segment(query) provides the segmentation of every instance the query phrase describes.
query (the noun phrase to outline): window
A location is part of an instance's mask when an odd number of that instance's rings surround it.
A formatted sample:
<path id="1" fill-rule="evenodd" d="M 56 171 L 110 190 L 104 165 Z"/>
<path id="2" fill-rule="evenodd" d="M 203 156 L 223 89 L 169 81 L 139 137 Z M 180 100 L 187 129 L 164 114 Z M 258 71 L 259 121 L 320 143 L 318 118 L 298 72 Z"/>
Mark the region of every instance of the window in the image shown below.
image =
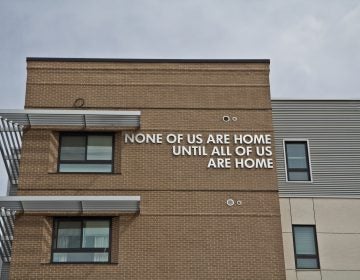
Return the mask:
<path id="1" fill-rule="evenodd" d="M 58 171 L 66 173 L 68 172 L 99 173 L 109 173 L 113 172 L 113 134 L 96 134 L 92 133 L 84 134 L 76 134 L 64 133 L 60 135 L 60 151 Z"/>
<path id="2" fill-rule="evenodd" d="M 316 231 L 315 226 L 299 225 L 294 225 L 293 228 L 294 247 L 295 255 L 296 269 L 317 269 L 320 267 L 319 262 L 317 243 L 316 236 Z"/>
<path id="3" fill-rule="evenodd" d="M 310 169 L 309 164 L 308 147 L 306 141 L 286 141 L 285 144 L 286 161 L 287 171 L 287 177 L 288 181 L 311 181 Z"/>
<path id="4" fill-rule="evenodd" d="M 108 263 L 110 259 L 110 234 L 111 222 L 110 218 L 54 218 L 54 233 L 52 255 L 52 262 L 57 263 Z"/>

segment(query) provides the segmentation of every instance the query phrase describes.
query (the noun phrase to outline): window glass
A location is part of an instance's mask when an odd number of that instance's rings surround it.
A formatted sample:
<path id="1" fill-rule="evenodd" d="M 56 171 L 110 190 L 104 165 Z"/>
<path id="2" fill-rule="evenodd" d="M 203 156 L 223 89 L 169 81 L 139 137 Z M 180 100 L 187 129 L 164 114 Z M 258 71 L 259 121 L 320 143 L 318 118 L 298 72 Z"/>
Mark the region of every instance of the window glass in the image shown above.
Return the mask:
<path id="1" fill-rule="evenodd" d="M 61 140 L 61 145 L 60 160 L 85 160 L 86 158 L 85 151 L 86 153 L 86 137 L 82 136 L 63 136 Z"/>
<path id="2" fill-rule="evenodd" d="M 307 171 L 289 171 L 288 174 L 288 179 L 291 181 L 309 181 L 309 175 Z"/>
<path id="3" fill-rule="evenodd" d="M 81 222 L 79 221 L 63 221 L 58 223 L 57 247 L 58 248 L 80 248 L 81 234 Z"/>
<path id="4" fill-rule="evenodd" d="M 105 136 L 89 135 L 88 138 L 88 144 L 87 159 L 90 160 L 112 160 L 112 136 Z"/>
<path id="5" fill-rule="evenodd" d="M 303 269 L 314 269 L 319 268 L 319 264 L 317 248 L 316 239 L 316 233 L 315 226 L 293 226 L 294 240 L 295 257 L 296 263 L 296 268 Z"/>
<path id="6" fill-rule="evenodd" d="M 59 172 L 84 172 L 91 173 L 89 172 L 104 173 L 108 173 L 112 171 L 112 164 L 76 164 L 64 163 L 60 163 L 59 168 Z"/>
<path id="7" fill-rule="evenodd" d="M 83 248 L 108 248 L 109 246 L 109 221 L 93 221 L 89 220 L 84 222 L 83 235 L 83 245 L 82 243 Z"/>
<path id="8" fill-rule="evenodd" d="M 317 259 L 311 258 L 297 258 L 297 262 L 296 267 L 300 269 L 304 269 L 308 268 L 311 269 L 318 268 L 317 261 Z"/>
<path id="9" fill-rule="evenodd" d="M 294 229 L 295 237 L 296 253 L 299 254 L 314 254 L 316 253 L 314 236 L 313 227 L 303 227 L 299 226 L 301 227 L 295 227 Z"/>
<path id="10" fill-rule="evenodd" d="M 109 218 L 98 218 L 94 219 L 86 218 L 81 219 L 77 218 L 73 220 L 59 218 L 55 218 L 54 222 L 56 231 L 54 237 L 54 242 L 52 256 L 52 262 L 71 262 L 75 263 L 88 262 L 109 262 L 110 233 L 111 224 Z"/>
<path id="11" fill-rule="evenodd" d="M 306 147 L 305 143 L 288 143 L 287 146 L 287 155 L 288 161 L 287 163 L 289 168 L 307 168 L 307 164 Z"/>

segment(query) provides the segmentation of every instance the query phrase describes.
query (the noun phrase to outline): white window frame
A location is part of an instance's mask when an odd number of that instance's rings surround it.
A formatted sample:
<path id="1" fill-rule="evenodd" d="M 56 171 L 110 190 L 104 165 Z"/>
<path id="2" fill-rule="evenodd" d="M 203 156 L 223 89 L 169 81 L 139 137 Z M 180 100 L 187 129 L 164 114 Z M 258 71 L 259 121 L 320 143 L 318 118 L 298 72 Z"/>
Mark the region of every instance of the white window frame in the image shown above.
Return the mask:
<path id="1" fill-rule="evenodd" d="M 309 139 L 305 138 L 286 138 L 284 139 L 283 140 L 283 150 L 284 162 L 286 181 L 288 183 L 300 183 L 304 184 L 305 183 L 309 183 L 307 184 L 313 183 L 312 165 L 310 147 L 310 143 Z M 307 153 L 309 164 L 309 170 L 310 180 L 302 181 L 294 181 L 290 180 L 289 181 L 287 169 L 288 171 L 287 161 L 286 146 L 286 142 L 306 142 L 307 146 Z"/>

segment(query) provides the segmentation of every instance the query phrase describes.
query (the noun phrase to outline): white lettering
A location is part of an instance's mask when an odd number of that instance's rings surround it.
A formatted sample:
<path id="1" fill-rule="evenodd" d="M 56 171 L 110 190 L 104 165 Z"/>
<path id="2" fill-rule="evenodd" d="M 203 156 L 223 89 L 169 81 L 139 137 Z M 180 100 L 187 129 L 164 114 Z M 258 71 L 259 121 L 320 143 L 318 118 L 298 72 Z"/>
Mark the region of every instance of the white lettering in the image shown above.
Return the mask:
<path id="1" fill-rule="evenodd" d="M 242 147 L 244 146 L 239 146 L 235 148 L 235 154 L 239 156 L 245 156 L 243 155 L 249 156 L 252 152 L 252 147 L 250 146 Z"/>
<path id="2" fill-rule="evenodd" d="M 209 162 L 208 163 L 208 168 L 224 168 L 226 169 L 231 168 L 231 163 L 230 158 L 210 158 Z"/>
<path id="3" fill-rule="evenodd" d="M 158 144 L 162 143 L 162 134 L 144 134 L 140 133 L 135 135 L 133 134 L 130 135 L 126 133 L 125 136 L 125 140 L 124 138 L 125 143 L 135 143 L 135 142 L 140 144 L 143 143 L 149 144 L 150 143 L 154 144 Z"/>
<path id="4" fill-rule="evenodd" d="M 258 169 L 261 168 L 268 169 L 272 169 L 273 167 L 273 160 L 271 159 L 254 159 L 250 158 L 242 159 L 244 158 L 238 159 L 240 158 L 235 158 L 235 168 L 245 168 L 250 169 L 254 168 Z"/>

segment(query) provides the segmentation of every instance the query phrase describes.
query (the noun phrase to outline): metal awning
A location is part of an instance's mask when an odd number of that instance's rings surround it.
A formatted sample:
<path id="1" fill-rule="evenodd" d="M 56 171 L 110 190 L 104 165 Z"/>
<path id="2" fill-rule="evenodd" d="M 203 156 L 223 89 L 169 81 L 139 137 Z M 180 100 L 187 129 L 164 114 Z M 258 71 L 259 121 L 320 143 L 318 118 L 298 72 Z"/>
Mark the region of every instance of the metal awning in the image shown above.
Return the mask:
<path id="1" fill-rule="evenodd" d="M 57 212 L 66 213 L 95 213 L 99 214 L 104 213 L 135 213 L 140 211 L 140 196 L 0 196 L 0 207 L 4 207 L 13 211 L 28 213 L 53 213 Z"/>
<path id="2" fill-rule="evenodd" d="M 70 110 L 48 109 L 26 109 L 22 110 L 12 109 L 0 109 L 0 116 L 3 118 L 23 126 L 51 126 L 49 127 L 58 126 L 72 126 L 88 128 L 138 128 L 140 125 L 140 119 L 141 111 L 135 111 L 99 110 Z"/>

